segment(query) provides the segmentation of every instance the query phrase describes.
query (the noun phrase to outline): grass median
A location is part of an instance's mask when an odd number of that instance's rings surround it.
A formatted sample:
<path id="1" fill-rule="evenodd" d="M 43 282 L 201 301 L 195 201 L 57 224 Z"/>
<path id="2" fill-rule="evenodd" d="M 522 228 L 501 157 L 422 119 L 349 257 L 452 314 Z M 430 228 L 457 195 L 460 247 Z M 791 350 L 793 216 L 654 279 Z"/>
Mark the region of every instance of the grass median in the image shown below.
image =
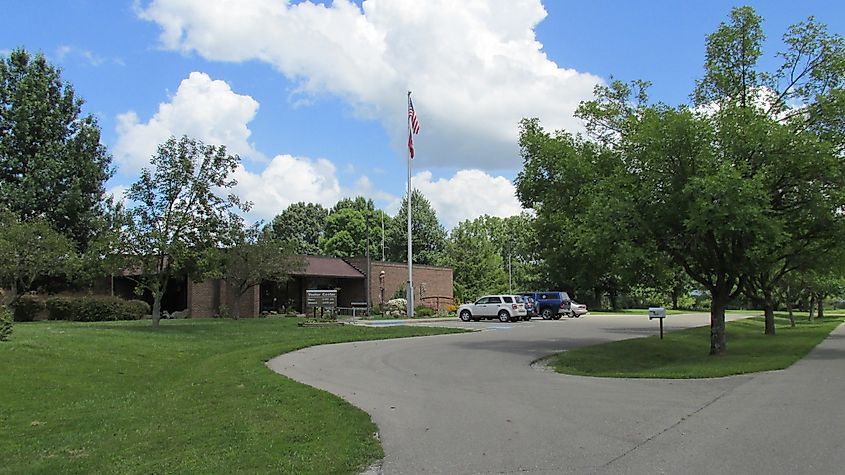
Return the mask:
<path id="1" fill-rule="evenodd" d="M 776 316 L 776 336 L 763 335 L 763 318 L 757 317 L 727 323 L 727 354 L 719 357 L 709 356 L 709 326 L 670 332 L 661 340 L 656 336 L 614 342 L 569 350 L 550 359 L 549 365 L 560 373 L 590 376 L 636 378 L 708 378 L 781 369 L 788 367 L 808 353 L 845 319 L 841 314 L 814 321 L 798 320 L 795 328 L 790 328 L 787 319 Z"/>
<path id="2" fill-rule="evenodd" d="M 460 330 L 413 327 L 368 328 L 345 326 L 326 328 L 303 328 L 296 325 L 298 318 L 164 321 L 157 331 L 147 322 L 92 323 L 42 322 L 16 325 L 11 340 L 0 345 L 0 473 L 355 473 L 384 454 L 374 435 L 376 427 L 367 414 L 337 397 L 272 373 L 263 362 L 288 351 L 321 344 L 448 333 Z"/>

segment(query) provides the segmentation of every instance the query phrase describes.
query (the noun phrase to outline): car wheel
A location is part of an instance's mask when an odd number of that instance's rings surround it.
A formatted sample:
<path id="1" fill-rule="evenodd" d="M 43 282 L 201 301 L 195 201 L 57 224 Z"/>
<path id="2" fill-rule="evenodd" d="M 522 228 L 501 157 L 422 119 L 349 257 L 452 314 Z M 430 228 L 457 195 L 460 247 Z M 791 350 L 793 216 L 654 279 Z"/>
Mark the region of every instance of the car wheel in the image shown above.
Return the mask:
<path id="1" fill-rule="evenodd" d="M 472 316 L 469 310 L 462 310 L 460 314 L 460 319 L 465 322 L 469 322 L 472 318 Z"/>
<path id="2" fill-rule="evenodd" d="M 500 322 L 507 322 L 510 320 L 510 316 L 507 311 L 503 310 L 499 312 L 498 317 Z"/>
<path id="3" fill-rule="evenodd" d="M 548 320 L 552 319 L 554 315 L 553 315 L 551 310 L 552 309 L 546 308 L 542 310 L 541 315 L 544 320 Z"/>
<path id="4" fill-rule="evenodd" d="M 523 320 L 526 321 L 530 321 L 531 319 L 531 317 L 530 316 L 527 316 L 523 317 Z"/>

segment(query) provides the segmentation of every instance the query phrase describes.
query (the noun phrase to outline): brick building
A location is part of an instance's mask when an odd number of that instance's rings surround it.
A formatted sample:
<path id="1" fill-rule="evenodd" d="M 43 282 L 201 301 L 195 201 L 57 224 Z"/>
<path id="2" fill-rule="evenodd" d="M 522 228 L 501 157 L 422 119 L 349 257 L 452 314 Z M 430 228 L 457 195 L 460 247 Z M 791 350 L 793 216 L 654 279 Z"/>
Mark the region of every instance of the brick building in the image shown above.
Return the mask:
<path id="1" fill-rule="evenodd" d="M 416 305 L 426 305 L 436 309 L 445 308 L 448 304 L 452 304 L 454 299 L 453 272 L 452 268 L 416 264 L 412 267 L 414 288 L 414 301 Z M 392 299 L 397 292 L 405 287 L 408 279 L 407 264 L 381 261 L 371 261 L 371 278 L 369 282 L 370 293 L 370 302 L 374 308 L 379 308 L 380 304 Z M 366 258 L 356 258 L 347 260 L 358 269 L 366 270 Z"/>
<path id="2" fill-rule="evenodd" d="M 371 260 L 368 273 L 366 258 L 345 259 L 314 256 L 305 256 L 306 266 L 302 272 L 294 273 L 287 282 L 277 282 L 265 281 L 249 290 L 240 299 L 240 314 L 244 317 L 254 316 L 263 311 L 279 311 L 292 308 L 298 312 L 305 312 L 306 290 L 337 290 L 337 305 L 341 307 L 366 306 L 369 287 L 370 304 L 375 308 L 394 297 L 407 283 L 407 264 Z M 234 294 L 222 279 L 207 279 L 199 283 L 183 278 L 171 280 L 162 300 L 162 310 L 170 312 L 188 310 L 193 318 L 210 317 L 224 313 L 234 305 Z M 443 308 L 453 302 L 453 274 L 451 268 L 422 265 L 413 265 L 413 272 L 415 303 L 436 308 Z M 128 298 L 139 298 L 134 293 L 135 284 L 126 277 L 116 276 L 111 281 L 112 294 Z M 151 302 L 151 297 L 147 295 L 141 297 Z"/>

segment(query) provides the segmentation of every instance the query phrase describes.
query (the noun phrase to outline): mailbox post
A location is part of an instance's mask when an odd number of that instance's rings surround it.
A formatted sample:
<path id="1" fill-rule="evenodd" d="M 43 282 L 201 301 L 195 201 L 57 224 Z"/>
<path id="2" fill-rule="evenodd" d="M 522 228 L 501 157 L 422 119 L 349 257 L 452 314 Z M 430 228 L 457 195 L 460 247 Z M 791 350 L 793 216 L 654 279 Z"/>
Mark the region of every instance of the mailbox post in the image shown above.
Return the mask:
<path id="1" fill-rule="evenodd" d="M 659 319 L 660 329 L 660 339 L 663 339 L 663 320 L 666 316 L 666 311 L 664 307 L 649 307 L 648 312 L 649 320 L 655 319 Z"/>

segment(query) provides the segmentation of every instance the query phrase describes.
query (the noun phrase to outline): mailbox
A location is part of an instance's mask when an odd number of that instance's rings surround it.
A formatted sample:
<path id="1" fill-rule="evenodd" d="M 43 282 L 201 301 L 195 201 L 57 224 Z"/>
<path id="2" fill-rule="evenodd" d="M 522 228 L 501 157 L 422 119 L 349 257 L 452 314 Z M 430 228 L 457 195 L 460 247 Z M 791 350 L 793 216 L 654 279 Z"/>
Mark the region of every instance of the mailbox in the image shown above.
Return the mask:
<path id="1" fill-rule="evenodd" d="M 660 339 L 663 340 L 663 320 L 666 316 L 666 311 L 664 307 L 649 307 L 648 311 L 649 319 L 658 319 L 660 326 Z"/>

